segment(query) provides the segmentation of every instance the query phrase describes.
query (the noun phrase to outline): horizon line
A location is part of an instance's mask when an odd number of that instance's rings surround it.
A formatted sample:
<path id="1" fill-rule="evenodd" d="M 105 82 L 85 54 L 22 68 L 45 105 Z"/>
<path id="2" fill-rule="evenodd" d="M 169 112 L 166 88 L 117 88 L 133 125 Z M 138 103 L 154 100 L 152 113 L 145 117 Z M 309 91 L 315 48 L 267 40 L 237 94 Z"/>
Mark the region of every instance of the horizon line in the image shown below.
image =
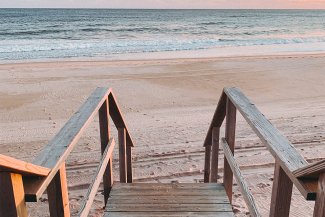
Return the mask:
<path id="1" fill-rule="evenodd" d="M 106 10 L 104 9 L 121 10 L 325 10 L 325 8 L 120 8 L 100 7 L 0 7 L 0 9 L 101 9 Z"/>

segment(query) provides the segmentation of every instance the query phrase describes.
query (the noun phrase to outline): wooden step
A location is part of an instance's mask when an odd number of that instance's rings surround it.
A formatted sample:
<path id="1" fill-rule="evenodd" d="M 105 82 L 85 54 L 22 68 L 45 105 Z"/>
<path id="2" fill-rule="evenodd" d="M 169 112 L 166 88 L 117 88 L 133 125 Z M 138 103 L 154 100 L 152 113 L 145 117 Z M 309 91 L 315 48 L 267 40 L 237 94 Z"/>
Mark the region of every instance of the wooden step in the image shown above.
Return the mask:
<path id="1" fill-rule="evenodd" d="M 105 212 L 105 217 L 124 217 L 157 216 L 178 216 L 217 216 L 224 217 L 233 216 L 232 208 L 229 201 L 224 188 L 223 185 L 215 183 L 174 183 L 170 184 L 154 183 L 118 183 L 114 184 L 108 200 Z"/>

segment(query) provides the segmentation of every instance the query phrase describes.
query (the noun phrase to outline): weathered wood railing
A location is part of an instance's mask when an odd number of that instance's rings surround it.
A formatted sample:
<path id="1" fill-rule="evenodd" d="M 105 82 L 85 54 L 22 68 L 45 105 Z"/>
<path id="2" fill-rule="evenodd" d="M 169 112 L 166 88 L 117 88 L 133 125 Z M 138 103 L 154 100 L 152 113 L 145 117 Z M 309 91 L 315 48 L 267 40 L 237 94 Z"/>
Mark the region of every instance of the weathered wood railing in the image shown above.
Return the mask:
<path id="1" fill-rule="evenodd" d="M 87 127 L 98 112 L 99 116 L 100 133 L 101 149 L 102 157 L 94 177 L 86 195 L 81 203 L 81 207 L 78 216 L 87 217 L 103 176 L 104 196 L 104 201 L 106 205 L 113 182 L 112 159 L 112 153 L 116 142 L 111 138 L 109 122 L 111 118 L 118 130 L 120 182 L 128 183 L 132 183 L 132 156 L 131 149 L 134 145 L 116 100 L 111 89 L 105 88 L 97 88 L 78 111 L 70 119 L 59 132 L 44 148 L 32 163 L 28 163 L 2 155 L 0 155 L 0 217 L 13 217 L 17 216 L 22 217 L 28 216 L 25 201 L 30 202 L 37 202 L 46 190 L 47 191 L 50 214 L 51 217 L 66 217 L 70 216 L 68 193 L 66 174 L 65 161 Z"/>
<path id="2" fill-rule="evenodd" d="M 306 160 L 301 156 L 290 142 L 274 127 L 245 95 L 237 88 L 224 88 L 210 126 L 204 143 L 205 151 L 205 163 L 204 182 L 217 182 L 218 174 L 219 137 L 220 129 L 225 118 L 226 118 L 225 129 L 225 138 L 221 138 L 221 143 L 224 153 L 224 166 L 223 183 L 231 203 L 232 198 L 233 176 L 235 176 L 238 185 L 241 191 L 248 208 L 251 216 L 261 216 L 258 210 L 253 197 L 243 177 L 234 157 L 235 141 L 236 111 L 239 111 L 250 126 L 268 149 L 275 159 L 275 168 L 272 192 L 270 212 L 270 216 L 275 217 L 284 217 L 289 216 L 293 183 L 306 200 L 316 200 L 314 211 L 314 217 L 325 217 L 325 161 L 318 162 L 314 164 L 308 164 Z"/>

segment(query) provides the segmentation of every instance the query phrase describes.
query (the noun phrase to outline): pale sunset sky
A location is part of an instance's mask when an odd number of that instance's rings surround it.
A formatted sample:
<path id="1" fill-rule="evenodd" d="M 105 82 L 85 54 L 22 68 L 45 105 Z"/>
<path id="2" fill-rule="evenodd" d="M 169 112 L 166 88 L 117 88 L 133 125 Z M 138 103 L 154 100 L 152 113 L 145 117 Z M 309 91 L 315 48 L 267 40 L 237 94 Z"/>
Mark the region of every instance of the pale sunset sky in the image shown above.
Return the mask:
<path id="1" fill-rule="evenodd" d="M 221 9 L 225 8 L 230 9 L 236 8 L 243 9 L 249 8 L 256 9 L 288 9 L 286 8 L 295 9 L 325 9 L 325 0 L 201 0 L 203 1 L 197 0 L 0 0 L 0 7 L 3 8 L 11 7 L 16 8 L 22 8 L 26 7 L 31 8 L 156 8 L 162 8 L 167 9 L 182 8 L 186 9 L 195 8 Z"/>

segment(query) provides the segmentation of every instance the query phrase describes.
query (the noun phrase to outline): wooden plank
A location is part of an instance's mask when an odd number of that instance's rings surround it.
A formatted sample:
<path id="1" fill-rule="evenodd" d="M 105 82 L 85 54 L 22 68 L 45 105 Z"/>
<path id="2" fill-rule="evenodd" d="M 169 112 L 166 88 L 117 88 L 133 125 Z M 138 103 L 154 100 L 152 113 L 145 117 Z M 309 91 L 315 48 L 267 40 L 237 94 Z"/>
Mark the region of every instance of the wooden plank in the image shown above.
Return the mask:
<path id="1" fill-rule="evenodd" d="M 108 204 L 106 208 L 106 211 L 111 212 L 164 212 L 168 211 L 179 212 L 199 212 L 197 211 L 204 212 L 230 212 L 232 211 L 232 207 L 228 204 L 196 204 L 194 207 L 193 204 L 131 204 L 133 205 L 125 204 Z"/>
<path id="2" fill-rule="evenodd" d="M 50 173 L 50 169 L 36 165 L 23 161 L 10 157 L 0 154 L 0 172 L 5 172 L 16 173 L 21 174 L 27 176 L 46 176 Z"/>
<path id="3" fill-rule="evenodd" d="M 223 90 L 217 106 L 217 107 L 213 116 L 213 118 L 209 127 L 207 135 L 204 142 L 204 147 L 209 146 L 211 146 L 212 128 L 214 127 L 218 127 L 220 128 L 224 120 L 226 113 L 226 103 L 227 97 Z"/>
<path id="4" fill-rule="evenodd" d="M 289 216 L 290 211 L 290 207 L 292 192 L 293 183 L 292 182 L 285 172 L 281 167 L 281 165 L 277 162 L 276 161 L 275 168 L 274 177 L 272 191 L 271 203 L 270 212 L 270 217 L 280 217 L 278 216 L 284 217 Z"/>
<path id="5" fill-rule="evenodd" d="M 132 147 L 127 145 L 126 146 L 126 152 L 127 168 L 127 183 L 132 183 L 133 181 L 133 176 L 132 161 Z"/>
<path id="6" fill-rule="evenodd" d="M 127 177 L 126 152 L 126 132 L 125 128 L 118 128 L 118 132 L 119 150 L 119 160 L 120 178 L 120 182 L 122 183 L 126 183 L 127 181 Z"/>
<path id="7" fill-rule="evenodd" d="M 235 215 L 231 212 L 105 212 L 104 217 L 147 217 L 145 216 L 152 217 L 189 217 L 187 216 L 196 217 L 232 217 Z"/>
<path id="8" fill-rule="evenodd" d="M 214 183 L 115 183 L 114 186 L 114 190 L 143 190 L 148 189 L 146 190 L 155 189 L 164 189 L 168 190 L 173 189 L 186 189 L 207 190 L 224 190 L 224 188 L 222 184 Z"/>
<path id="9" fill-rule="evenodd" d="M 281 166 L 291 172 L 309 164 L 306 161 L 298 152 L 290 142 L 274 127 L 256 107 L 238 88 L 225 88 L 225 92 L 229 98 L 241 113 L 248 123 L 268 148 L 276 160 L 280 162 Z"/>
<path id="10" fill-rule="evenodd" d="M 114 139 L 110 139 L 109 144 L 110 145 L 107 145 L 102 157 L 102 158 L 98 166 L 95 174 L 96 174 L 93 178 L 91 183 L 86 194 L 86 195 L 81 203 L 80 210 L 77 216 L 82 217 L 87 217 L 89 212 L 91 208 L 91 206 L 95 198 L 99 186 L 101 181 L 101 177 L 103 176 L 108 163 L 110 158 L 112 155 L 115 146 L 115 142 Z"/>
<path id="11" fill-rule="evenodd" d="M 190 190 L 185 189 L 179 190 L 169 190 L 171 191 L 165 190 L 140 190 L 134 191 L 136 190 L 124 191 L 114 191 L 114 187 L 110 194 L 112 197 L 116 195 L 126 196 L 124 195 L 143 196 L 165 196 L 169 195 L 176 196 L 218 196 L 225 193 L 223 189 L 223 191 L 219 190 L 213 191 L 208 190 L 200 191 Z"/>
<path id="12" fill-rule="evenodd" d="M 110 137 L 109 116 L 109 110 L 108 97 L 106 97 L 106 99 L 102 106 L 100 107 L 99 112 L 99 121 L 100 133 L 101 145 L 101 149 L 102 157 L 103 155 L 107 149 L 107 145 L 110 144 Z M 104 201 L 106 205 L 107 201 L 107 200 L 113 184 L 113 180 L 112 169 L 111 161 L 109 161 L 107 166 L 104 172 L 103 176 L 104 196 Z"/>
<path id="13" fill-rule="evenodd" d="M 205 146 L 205 156 L 204 173 L 204 183 L 209 183 L 210 179 L 210 173 L 211 169 L 210 171 L 211 161 L 211 146 Z"/>
<path id="14" fill-rule="evenodd" d="M 310 164 L 302 168 L 298 169 L 294 171 L 293 170 L 293 175 L 298 178 L 309 178 L 318 179 L 319 176 L 325 172 L 325 159 L 320 161 Z"/>
<path id="15" fill-rule="evenodd" d="M 111 91 L 108 97 L 109 99 L 109 105 L 110 111 L 109 109 L 110 115 L 114 123 L 117 128 L 125 128 L 126 130 L 126 142 L 128 146 L 132 146 L 133 148 L 134 144 L 133 140 L 131 137 L 127 126 L 120 108 L 114 95 Z"/>
<path id="16" fill-rule="evenodd" d="M 212 182 L 217 183 L 218 175 L 218 167 L 219 149 L 219 140 L 220 128 L 214 127 L 213 126 L 212 133 L 212 152 L 211 169 L 210 182 Z"/>
<path id="17" fill-rule="evenodd" d="M 62 164 L 60 169 L 54 177 L 52 181 L 50 183 L 47 188 L 48 201 L 49 205 L 50 215 L 52 217 L 70 217 L 69 201 L 68 194 L 67 182 L 66 177 L 66 173 L 65 164 Z"/>
<path id="18" fill-rule="evenodd" d="M 235 142 L 235 138 L 236 118 L 236 108 L 232 102 L 228 99 L 227 98 L 226 113 L 226 121 L 225 138 L 228 144 L 228 146 L 231 151 L 232 155 L 234 154 Z M 226 192 L 230 201 L 231 203 L 232 201 L 232 196 L 233 178 L 233 174 L 230 166 L 226 158 L 224 158 L 224 172 L 223 181 Z"/>
<path id="19" fill-rule="evenodd" d="M 63 127 L 55 137 L 47 144 L 33 162 L 35 164 L 43 167 L 52 168 L 51 172 L 49 174 L 46 178 L 35 181 L 32 177 L 30 180 L 24 179 L 25 192 L 26 196 L 26 200 L 32 201 L 36 201 L 43 193 L 53 178 L 57 173 L 61 166 L 63 164 L 82 134 L 106 99 L 106 97 L 111 91 L 111 89 L 105 88 L 97 88 L 91 95 L 87 100 L 81 107 L 78 112 L 75 113 Z"/>
<path id="20" fill-rule="evenodd" d="M 295 185 L 304 197 L 308 200 L 313 200 L 316 196 L 316 192 L 312 191 L 315 189 L 310 189 L 308 185 L 306 185 L 295 177 L 292 172 L 308 165 L 306 161 L 298 152 L 294 147 L 265 117 L 247 97 L 237 88 L 225 88 L 224 91 L 233 103 L 243 116 L 247 122 L 265 145 L 274 157 L 280 164 L 282 168 L 290 178 Z"/>
<path id="21" fill-rule="evenodd" d="M 5 172 L 0 172 L 0 217 L 28 217 L 26 205 L 24 198 L 24 191 L 22 179 L 22 175 L 20 174 L 16 174 Z"/>
<path id="22" fill-rule="evenodd" d="M 222 142 L 222 144 L 225 155 L 230 167 L 231 168 L 236 179 L 239 187 L 243 196 L 247 206 L 250 212 L 250 216 L 256 217 L 260 217 L 261 215 L 258 210 L 257 206 L 254 199 L 242 174 L 241 173 L 239 166 L 238 166 L 228 145 L 226 140 L 223 137 Z"/>
<path id="23" fill-rule="evenodd" d="M 109 204 L 135 204 L 133 203 L 142 204 L 158 204 L 156 203 L 165 204 L 174 203 L 195 204 L 203 203 L 206 204 L 220 204 L 218 203 L 226 204 L 224 203 L 229 204 L 229 200 L 226 194 L 220 194 L 222 195 L 214 196 L 200 196 L 202 195 L 192 196 L 188 197 L 188 196 L 155 196 L 134 196 L 128 195 L 122 196 L 118 195 L 114 195 L 109 198 L 108 201 Z"/>
<path id="24" fill-rule="evenodd" d="M 325 175 L 324 173 L 320 175 L 318 182 L 318 187 L 317 196 L 315 204 L 314 212 L 313 216 L 316 217 L 325 217 Z"/>

